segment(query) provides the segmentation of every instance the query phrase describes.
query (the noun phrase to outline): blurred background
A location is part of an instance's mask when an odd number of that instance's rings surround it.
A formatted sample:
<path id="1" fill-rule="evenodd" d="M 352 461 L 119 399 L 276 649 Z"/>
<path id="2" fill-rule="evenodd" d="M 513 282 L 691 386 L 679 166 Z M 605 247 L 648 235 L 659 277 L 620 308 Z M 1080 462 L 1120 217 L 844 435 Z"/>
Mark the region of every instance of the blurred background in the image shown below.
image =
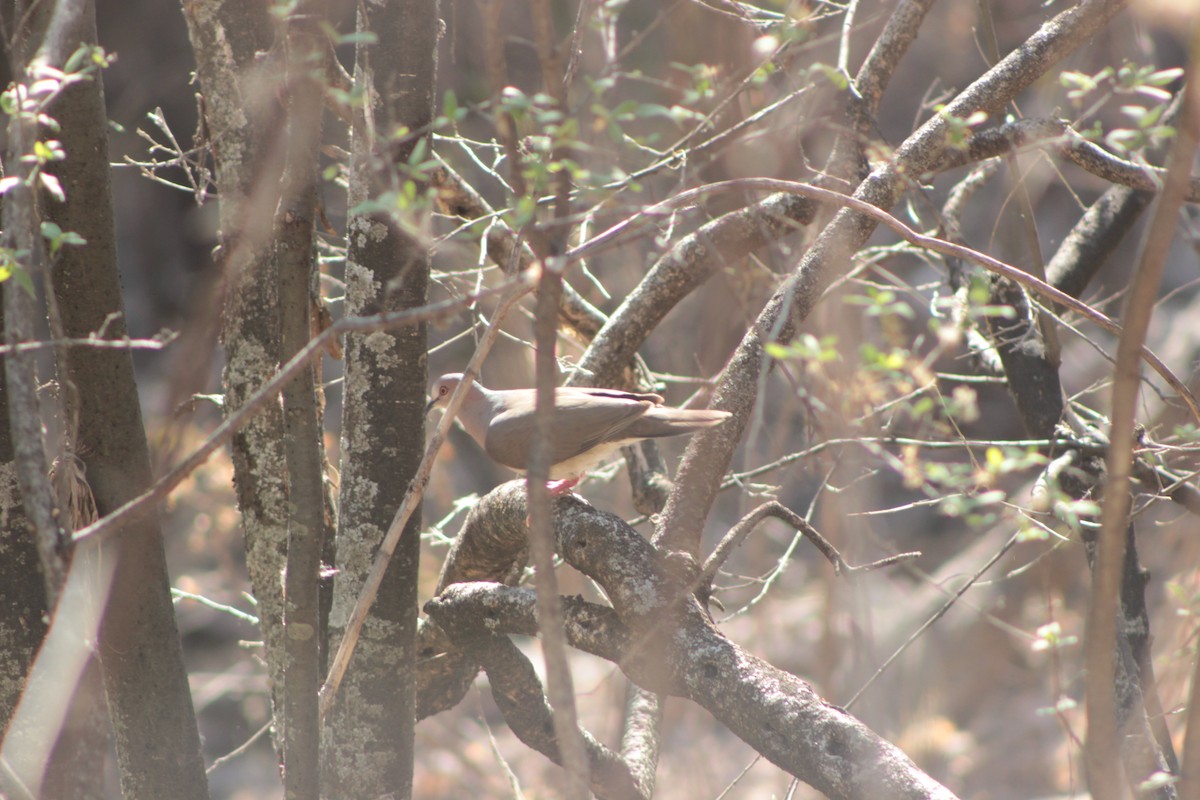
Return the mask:
<path id="1" fill-rule="evenodd" d="M 719 580 L 720 629 L 748 650 L 813 682 L 823 697 L 852 711 L 962 797 L 1046 798 L 1082 792 L 1079 662 L 1088 575 L 1079 539 L 1025 541 L 1011 548 L 941 620 L 856 698 L 878 667 L 1017 532 L 1036 469 L 1015 470 L 994 479 L 1012 502 L 974 519 L 945 513 L 869 444 L 833 446 L 753 478 L 722 495 L 708 521 L 707 547 L 769 494 L 804 514 L 854 563 L 913 549 L 925 553 L 914 564 L 847 580 L 778 522 L 767 522 L 742 547 Z M 719 102 L 760 65 L 767 45 L 732 4 L 619 0 L 604 4 L 619 23 L 584 36 L 574 102 L 589 148 L 579 158 L 590 170 L 629 168 L 628 144 L 609 137 L 592 103 L 630 101 L 655 110 L 626 123 L 640 137 L 666 148 L 708 113 L 724 128 L 806 86 L 813 88 L 696 162 L 649 177 L 596 213 L 593 233 L 680 189 L 706 182 L 756 176 L 811 181 L 833 144 L 839 89 L 807 70 L 837 63 L 843 9 L 829 2 L 761 3 L 764 15 L 795 21 L 787 60 L 724 105 Z M 215 203 L 149 180 L 125 159 L 146 160 L 147 144 L 138 129 L 164 136 L 149 115 L 158 113 L 185 148 L 198 125 L 191 50 L 178 6 L 144 0 L 98 0 L 100 43 L 118 59 L 105 73 L 122 273 L 131 336 L 176 330 L 186 335 L 164 351 L 135 353 L 143 407 L 160 472 L 198 444 L 219 419 L 219 409 L 199 395 L 219 393 Z M 860 347 L 902 341 L 940 373 L 973 373 L 962 342 L 939 342 L 935 297 L 949 295 L 945 267 L 878 235 L 867 252 L 871 267 L 833 288 L 804 329 L 818 340 L 831 336 L 835 362 L 797 362 L 770 375 L 733 469 L 747 471 L 826 441 L 882 435 L 881 418 L 867 412 L 904 399 L 904 382 L 886 382 L 861 366 Z M 671 313 L 641 351 L 669 403 L 706 402 L 703 391 L 818 228 L 815 224 L 722 271 Z M 556 768 L 509 735 L 481 679 L 463 704 L 419 724 L 415 797 L 551 796 Z M 270 718 L 264 670 L 254 651 L 255 627 L 220 609 L 185 597 L 177 607 L 206 756 L 213 761 L 247 742 Z M 175 588 L 252 614 L 230 466 L 222 452 L 175 492 L 166 509 L 168 558 Z M 1185 700 L 1197 595 L 1197 524 L 1183 509 L 1145 497 L 1135 504 L 1142 560 L 1150 570 L 1155 663 L 1169 725 Z M 948 98 L 987 69 L 977 0 L 947 0 L 935 6 L 885 94 L 876 135 L 893 148 Z M 669 703 L 657 795 L 664 798 L 709 796 L 784 797 L 791 780 L 686 700 Z M 1024 94 L 1014 116 L 1072 118 L 1077 114 L 1056 74 L 1066 69 L 1092 74 L 1109 65 L 1180 66 L 1185 55 L 1174 39 L 1123 16 Z M 608 313 L 682 233 L 756 196 L 748 193 L 708 199 L 567 275 L 577 292 Z M 457 429 L 446 445 L 426 496 L 425 599 L 469 497 L 510 478 Z M 1149 345 L 1186 380 L 1194 376 L 1199 326 L 1195 212 L 1189 208 L 1181 223 Z M 1107 184 L 1042 151 L 1021 159 L 1045 258 Z M 479 14 L 474 1 L 443 0 L 439 82 L 467 109 L 488 99 Z M 961 220 L 961 241 L 1011 263 L 1028 263 L 1028 249 L 1013 209 L 1013 180 L 1002 175 L 981 186 Z M 583 724 L 610 744 L 619 737 L 625 681 L 614 665 L 579 654 L 572 664 Z M 496 269 L 482 270 L 477 238 L 455 236 L 457 221 L 437 218 L 428 229 L 437 271 L 432 300 L 496 279 Z M 1088 328 L 1087 338 L 1065 333 L 1062 376 L 1067 392 L 1103 413 L 1113 340 Z M 268 735 L 212 771 L 212 796 L 239 800 L 282 795 Z M 1017 440 L 1025 434 L 1002 383 L 955 383 L 978 411 L 956 419 L 967 440 Z M 491 128 L 482 115 L 468 114 L 458 128 L 463 141 L 439 140 L 438 151 L 495 205 L 504 205 L 504 190 L 487 170 Z M 532 384 L 531 317 L 518 312 L 483 370 L 483 382 L 494 389 Z M 463 368 L 491 308 L 485 304 L 430 332 L 429 377 Z M 991 4 L 999 52 L 1008 53 L 1065 3 L 1011 0 Z M 524 5 L 504 5 L 510 79 L 530 94 L 541 81 Z M 1116 315 L 1137 252 L 1137 231 L 1113 255 L 1084 298 Z M 965 170 L 929 177 L 927 191 L 893 211 L 917 229 L 936 226 L 936 210 Z M 635 519 L 620 461 L 578 490 L 601 507 Z M 850 36 L 850 72 L 855 71 L 894 4 L 859 3 Z M 327 449 L 336 464 L 340 410 L 339 363 L 325 359 Z M 936 422 L 900 413 L 889 418 L 886 433 L 924 439 L 945 435 Z M 1148 390 L 1138 415 L 1156 437 L 1181 419 Z M 334 180 L 322 188 L 331 244 L 343 228 L 346 195 Z M 909 312 L 877 315 L 862 298 L 886 288 Z M 1122 118 L 1115 100 L 1087 119 L 1115 126 Z M 326 287 L 336 316 L 341 266 L 332 262 Z M 559 342 L 564 369 L 580 356 L 582 343 Z M 597 596 L 578 576 L 565 575 L 563 591 Z M 956 463 L 985 459 L 983 447 L 946 453 Z M 334 6 L 344 32 L 353 30 L 353 3 Z M 327 131 L 345 147 L 345 131 L 327 115 Z M 672 468 L 685 443 L 662 446 Z M 567 29 L 577 10 L 564 2 L 558 10 Z M 1046 646 L 1048 625 L 1058 625 L 1057 646 Z"/>

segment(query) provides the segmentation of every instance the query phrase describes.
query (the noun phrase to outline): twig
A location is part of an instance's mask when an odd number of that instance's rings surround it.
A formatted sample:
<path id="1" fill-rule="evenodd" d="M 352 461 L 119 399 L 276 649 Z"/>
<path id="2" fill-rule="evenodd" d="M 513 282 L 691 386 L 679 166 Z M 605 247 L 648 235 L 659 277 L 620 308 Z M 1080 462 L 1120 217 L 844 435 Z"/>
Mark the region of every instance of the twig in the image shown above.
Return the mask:
<path id="1" fill-rule="evenodd" d="M 215 759 L 206 770 L 206 775 L 211 775 L 216 769 L 234 759 L 248 752 L 251 747 L 271 729 L 273 723 L 270 719 L 243 743 L 233 750 L 226 754 Z"/>
<path id="2" fill-rule="evenodd" d="M 869 687 L 888 669 L 903 652 L 935 623 L 995 564 L 1016 544 L 1020 535 L 1018 531 L 997 552 L 924 623 L 891 655 L 844 705 L 845 709 L 849 710 Z"/>
<path id="3" fill-rule="evenodd" d="M 535 422 L 527 481 L 531 551 L 536 572 L 536 590 L 539 624 L 542 635 L 547 690 L 557 747 L 565 773 L 564 795 L 568 798 L 587 798 L 590 767 L 587 750 L 579 727 L 554 561 L 555 549 L 551 499 L 547 484 L 552 462 L 555 403 L 557 318 L 563 292 L 562 259 L 569 233 L 571 183 L 567 170 L 559 170 L 555 182 L 555 202 L 551 227 L 535 226 L 528 232 L 535 251 L 545 264 L 539 279 L 534 323 L 536 390 Z M 544 90 L 553 100 L 554 107 L 565 115 L 568 111 L 561 59 L 557 48 L 550 0 L 533 0 L 531 8 Z M 560 165 L 570 154 L 559 136 L 550 157 Z"/>
<path id="4" fill-rule="evenodd" d="M 75 338 L 71 337 L 38 341 L 19 342 L 11 345 L 0 345 L 0 356 L 12 353 L 21 353 L 51 348 L 70 347 L 92 347 L 100 349 L 129 349 L 160 350 L 177 338 L 177 334 L 171 333 L 162 338 L 140 339 L 132 339 L 128 337 L 117 339 L 106 339 L 89 337 Z"/>
<path id="5" fill-rule="evenodd" d="M 837 68 L 850 83 L 853 88 L 853 76 L 850 75 L 849 66 L 850 36 L 854 27 L 854 19 L 858 4 L 857 0 L 849 0 L 844 13 L 840 35 L 837 62 Z"/>
<path id="6" fill-rule="evenodd" d="M 258 626 L 260 622 L 258 617 L 226 604 L 221 603 L 205 596 L 172 587 L 171 594 L 173 601 L 184 599 L 193 601 L 212 609 L 228 614 L 233 617 L 254 626 Z"/>
<path id="7" fill-rule="evenodd" d="M 1050 144 L 1065 158 L 1086 171 L 1111 183 L 1146 192 L 1159 193 L 1167 179 L 1168 169 L 1122 159 L 1083 137 L 1063 121 L 1052 119 L 1028 118 L 1010 122 L 974 133 L 965 150 L 950 151 L 938 169 L 947 170 L 967 163 L 1014 153 L 1022 149 Z M 1200 202 L 1200 179 L 1189 177 L 1184 191 L 1187 202 Z"/>
<path id="8" fill-rule="evenodd" d="M 769 501 L 755 509 L 741 519 L 722 539 L 705 562 L 698 576 L 698 584 L 702 586 L 712 581 L 719 569 L 733 551 L 762 520 L 768 517 L 775 517 L 790 525 L 810 541 L 833 566 L 836 575 L 851 575 L 862 572 L 875 570 L 913 559 L 922 554 L 915 551 L 898 554 L 865 564 L 853 566 L 846 562 L 837 549 L 827 540 L 802 516 L 777 501 Z"/>

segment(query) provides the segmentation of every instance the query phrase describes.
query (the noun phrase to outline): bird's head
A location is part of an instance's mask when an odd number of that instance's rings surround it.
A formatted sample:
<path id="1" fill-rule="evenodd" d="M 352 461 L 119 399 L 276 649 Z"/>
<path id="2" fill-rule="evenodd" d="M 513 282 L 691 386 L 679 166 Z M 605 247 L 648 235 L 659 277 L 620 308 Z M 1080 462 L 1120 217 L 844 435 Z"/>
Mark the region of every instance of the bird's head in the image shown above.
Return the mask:
<path id="1" fill-rule="evenodd" d="M 429 402 L 424 409 L 426 415 L 434 408 L 444 408 L 463 377 L 462 373 L 449 373 L 441 376 L 433 385 Z"/>

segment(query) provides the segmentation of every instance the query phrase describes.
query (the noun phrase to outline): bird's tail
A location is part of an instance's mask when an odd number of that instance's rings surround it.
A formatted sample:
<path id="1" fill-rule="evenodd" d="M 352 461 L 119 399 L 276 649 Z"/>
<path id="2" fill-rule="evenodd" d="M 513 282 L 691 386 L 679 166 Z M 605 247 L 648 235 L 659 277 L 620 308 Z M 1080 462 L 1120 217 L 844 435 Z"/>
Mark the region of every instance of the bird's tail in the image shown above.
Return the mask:
<path id="1" fill-rule="evenodd" d="M 721 424 L 730 416 L 730 412 L 717 410 L 706 410 L 678 409 L 666 407 L 650 409 L 626 430 L 636 438 L 653 438 L 686 434 Z"/>

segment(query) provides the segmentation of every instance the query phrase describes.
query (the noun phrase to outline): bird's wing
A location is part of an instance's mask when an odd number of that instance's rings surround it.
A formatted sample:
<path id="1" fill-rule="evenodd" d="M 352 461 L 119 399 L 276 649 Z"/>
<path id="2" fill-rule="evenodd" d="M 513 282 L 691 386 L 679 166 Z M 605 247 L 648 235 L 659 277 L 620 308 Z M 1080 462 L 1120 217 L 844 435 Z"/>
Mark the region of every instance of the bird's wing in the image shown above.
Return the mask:
<path id="1" fill-rule="evenodd" d="M 633 395 L 617 392 L 594 392 L 587 390 L 559 390 L 556 396 L 556 411 L 552 433 L 552 464 L 557 464 L 579 456 L 605 442 L 622 439 L 621 433 L 653 406 L 652 396 Z M 507 400 L 505 411 L 492 418 L 487 434 L 485 448 L 490 457 L 502 464 L 520 470 L 527 469 L 535 426 L 533 392 Z"/>

